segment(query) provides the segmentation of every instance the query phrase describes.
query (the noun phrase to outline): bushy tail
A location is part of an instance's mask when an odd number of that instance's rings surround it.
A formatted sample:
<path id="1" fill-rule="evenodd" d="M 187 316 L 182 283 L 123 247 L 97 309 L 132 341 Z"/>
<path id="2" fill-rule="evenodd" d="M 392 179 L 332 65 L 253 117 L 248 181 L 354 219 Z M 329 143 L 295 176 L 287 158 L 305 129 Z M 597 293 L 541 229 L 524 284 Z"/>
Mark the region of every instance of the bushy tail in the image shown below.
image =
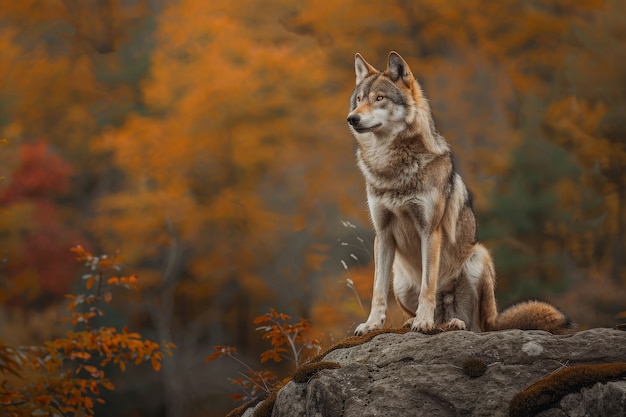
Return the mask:
<path id="1" fill-rule="evenodd" d="M 490 255 L 484 247 L 477 245 L 475 249 L 475 254 L 483 259 L 483 265 L 479 279 L 479 304 L 480 326 L 482 331 L 494 331 L 510 329 L 531 330 L 542 330 L 556 334 L 560 334 L 569 329 L 576 327 L 575 323 L 555 307 L 548 303 L 536 301 L 529 301 L 516 304 L 498 314 L 494 291 L 496 279 L 494 266 Z"/>
<path id="2" fill-rule="evenodd" d="M 494 291 L 495 283 L 495 271 L 489 257 L 489 262 L 485 262 L 485 266 L 480 281 L 480 310 L 481 330 L 486 331 L 494 331 L 510 329 L 531 330 L 542 330 L 556 334 L 560 334 L 576 327 L 575 323 L 555 307 L 548 303 L 536 301 L 528 301 L 516 304 L 498 314 Z"/>
<path id="3" fill-rule="evenodd" d="M 556 334 L 560 334 L 572 328 L 576 327 L 575 323 L 555 307 L 548 303 L 536 301 L 526 301 L 512 306 L 498 314 L 495 321 L 489 330 L 519 329 L 524 330 L 542 330 Z"/>

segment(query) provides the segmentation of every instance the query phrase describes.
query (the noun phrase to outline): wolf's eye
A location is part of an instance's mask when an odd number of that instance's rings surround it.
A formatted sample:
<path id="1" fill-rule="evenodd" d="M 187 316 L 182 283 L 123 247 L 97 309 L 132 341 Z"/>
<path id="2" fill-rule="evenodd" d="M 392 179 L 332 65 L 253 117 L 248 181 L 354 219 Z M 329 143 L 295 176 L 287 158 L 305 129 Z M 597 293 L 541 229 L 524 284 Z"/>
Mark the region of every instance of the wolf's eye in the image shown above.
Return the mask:
<path id="1" fill-rule="evenodd" d="M 357 95 L 356 100 L 358 102 L 362 101 L 361 100 L 361 96 L 359 95 Z"/>
<path id="2" fill-rule="evenodd" d="M 376 98 L 376 101 L 382 101 L 384 98 L 384 96 L 380 95 L 379 94 Z"/>

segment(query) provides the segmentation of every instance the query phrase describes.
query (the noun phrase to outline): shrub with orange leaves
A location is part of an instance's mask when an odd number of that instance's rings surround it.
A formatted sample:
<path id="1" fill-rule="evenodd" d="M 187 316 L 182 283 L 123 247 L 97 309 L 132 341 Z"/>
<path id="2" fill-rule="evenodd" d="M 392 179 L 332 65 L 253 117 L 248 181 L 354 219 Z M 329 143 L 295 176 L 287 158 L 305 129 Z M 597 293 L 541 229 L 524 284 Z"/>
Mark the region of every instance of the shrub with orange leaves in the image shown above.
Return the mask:
<path id="1" fill-rule="evenodd" d="M 70 300 L 68 311 L 70 315 L 67 319 L 74 328 L 63 337 L 44 342 L 42 346 L 8 346 L 0 342 L 0 410 L 3 415 L 12 416 L 94 415 L 94 403 L 104 403 L 100 389 L 114 390 L 114 386 L 103 371 L 108 364 L 116 364 L 123 372 L 128 364 L 138 365 L 149 360 L 155 372 L 159 370 L 165 354 L 171 355 L 174 345 L 170 343 L 161 344 L 145 339 L 138 333 L 130 332 L 126 326 L 121 330 L 111 327 L 93 325 L 92 318 L 105 315 L 100 305 L 112 301 L 112 287 L 121 287 L 137 290 L 137 276 L 119 277 L 120 266 L 116 263 L 119 255 L 96 257 L 78 245 L 70 250 L 75 253 L 77 261 L 85 264 L 90 270 L 83 277 L 86 289 L 92 293 L 66 295 Z"/>
<path id="2" fill-rule="evenodd" d="M 292 324 L 285 322 L 292 317 L 282 313 L 277 313 L 274 308 L 270 308 L 270 312 L 254 318 L 254 324 L 263 324 L 256 330 L 264 330 L 263 339 L 270 339 L 271 349 L 267 350 L 261 354 L 261 362 L 263 363 L 270 359 L 279 362 L 284 358 L 288 358 L 293 361 L 296 367 L 300 365 L 302 361 L 303 351 L 310 350 L 320 351 L 320 343 L 317 339 L 308 340 L 307 337 L 311 329 L 310 323 L 305 319 L 301 318 L 299 322 Z"/>
<path id="3" fill-rule="evenodd" d="M 270 339 L 271 348 L 261 353 L 260 358 L 261 364 L 271 359 L 275 362 L 280 362 L 285 358 L 291 360 L 296 368 L 311 355 L 319 353 L 321 345 L 319 340 L 310 338 L 311 324 L 305 319 L 301 318 L 299 322 L 291 324 L 286 321 L 292 318 L 286 314 L 277 312 L 274 308 L 270 308 L 270 312 L 256 317 L 253 324 L 262 325 L 256 329 L 264 331 L 262 339 Z M 256 371 L 237 356 L 237 349 L 232 346 L 214 346 L 215 352 L 206 358 L 207 363 L 223 356 L 228 357 L 244 367 L 240 377 L 229 379 L 231 383 L 238 385 L 244 394 L 232 394 L 231 399 L 246 401 L 253 400 L 262 395 L 266 395 L 286 382 L 288 378 L 281 379 L 273 372 L 266 370 Z"/>

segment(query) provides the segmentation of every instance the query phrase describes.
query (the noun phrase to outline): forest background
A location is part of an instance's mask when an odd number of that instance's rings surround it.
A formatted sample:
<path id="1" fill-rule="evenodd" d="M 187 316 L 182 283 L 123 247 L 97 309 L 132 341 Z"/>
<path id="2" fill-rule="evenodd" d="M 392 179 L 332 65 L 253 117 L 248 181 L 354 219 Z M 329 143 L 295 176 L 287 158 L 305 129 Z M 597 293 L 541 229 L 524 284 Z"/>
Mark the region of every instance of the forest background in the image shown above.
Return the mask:
<path id="1" fill-rule="evenodd" d="M 429 97 L 438 127 L 455 151 L 457 168 L 474 194 L 480 237 L 494 253 L 498 277 L 497 296 L 501 306 L 526 298 L 540 298 L 557 304 L 583 328 L 615 325 L 626 308 L 624 241 L 626 222 L 626 5 L 622 0 L 480 1 L 399 0 L 382 2 L 286 0 L 249 1 L 161 0 L 0 0 L 0 218 L 0 341 L 15 345 L 39 344 L 66 331 L 60 318 L 69 301 L 63 297 L 84 283 L 69 248 L 80 244 L 96 254 L 122 251 L 125 270 L 139 275 L 140 294 L 117 297 L 108 308 L 108 321 L 130 324 L 147 338 L 174 342 L 177 347 L 158 374 L 142 367 L 109 373 L 116 386 L 95 415 L 144 416 L 216 416 L 235 406 L 227 396 L 234 390 L 226 380 L 237 372 L 229 361 L 203 362 L 216 345 L 234 345 L 251 365 L 266 348 L 252 319 L 273 309 L 311 321 L 317 338 L 326 346 L 350 334 L 366 316 L 372 283 L 372 231 L 367 214 L 363 181 L 354 161 L 355 144 L 345 124 L 349 95 L 354 85 L 354 52 L 383 69 L 389 50 L 397 50 L 408 62 Z M 390 325 L 401 325 L 401 317 L 393 316 Z"/>

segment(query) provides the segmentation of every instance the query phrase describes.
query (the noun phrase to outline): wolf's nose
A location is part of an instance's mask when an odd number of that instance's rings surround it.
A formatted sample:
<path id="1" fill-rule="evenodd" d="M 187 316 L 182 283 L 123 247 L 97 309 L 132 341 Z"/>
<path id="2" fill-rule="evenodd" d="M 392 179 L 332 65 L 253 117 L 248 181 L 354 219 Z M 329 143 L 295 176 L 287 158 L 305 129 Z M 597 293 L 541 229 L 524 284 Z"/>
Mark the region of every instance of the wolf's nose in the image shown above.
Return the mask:
<path id="1" fill-rule="evenodd" d="M 352 126 L 354 126 L 358 125 L 361 119 L 361 117 L 360 116 L 355 114 L 356 115 L 349 115 L 347 119 L 348 123 Z"/>

